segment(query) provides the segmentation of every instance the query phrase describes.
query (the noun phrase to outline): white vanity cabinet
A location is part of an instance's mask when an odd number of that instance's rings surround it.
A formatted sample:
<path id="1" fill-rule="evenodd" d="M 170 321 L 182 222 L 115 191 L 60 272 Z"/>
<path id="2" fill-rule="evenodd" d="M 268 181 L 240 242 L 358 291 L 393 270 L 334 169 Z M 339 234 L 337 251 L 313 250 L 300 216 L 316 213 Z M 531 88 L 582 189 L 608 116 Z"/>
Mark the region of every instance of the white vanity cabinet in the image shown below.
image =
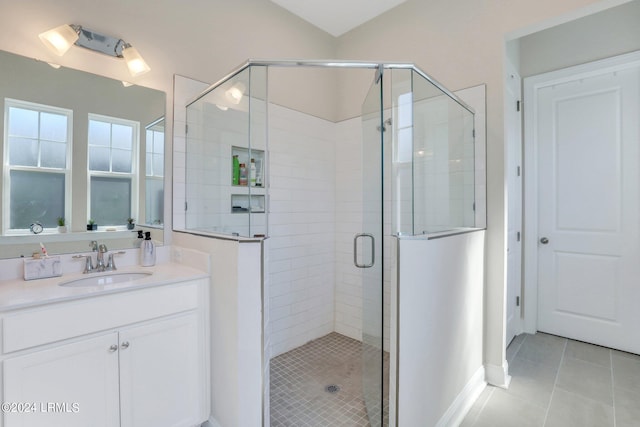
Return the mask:
<path id="1" fill-rule="evenodd" d="M 197 427 L 209 417 L 209 395 L 207 319 L 208 279 L 199 279 L 52 304 L 2 313 L 2 355 L 3 391 L 2 402 L 20 404 L 14 412 L 4 410 L 2 427 L 60 426 L 69 427 L 151 427 Z M 33 404 L 33 408 L 26 408 L 25 404 Z"/>
<path id="2" fill-rule="evenodd" d="M 119 426 L 118 351 L 108 350 L 117 343 L 117 333 L 109 333 L 100 336 L 50 348 L 7 359 L 3 362 L 4 384 L 4 395 L 3 402 L 16 405 L 16 408 L 3 409 L 4 423 L 6 427 L 21 426 L 28 427 L 32 426 L 105 427 Z M 48 407 L 57 403 L 59 407 Z M 19 406 L 18 405 L 33 405 L 33 407 Z"/>

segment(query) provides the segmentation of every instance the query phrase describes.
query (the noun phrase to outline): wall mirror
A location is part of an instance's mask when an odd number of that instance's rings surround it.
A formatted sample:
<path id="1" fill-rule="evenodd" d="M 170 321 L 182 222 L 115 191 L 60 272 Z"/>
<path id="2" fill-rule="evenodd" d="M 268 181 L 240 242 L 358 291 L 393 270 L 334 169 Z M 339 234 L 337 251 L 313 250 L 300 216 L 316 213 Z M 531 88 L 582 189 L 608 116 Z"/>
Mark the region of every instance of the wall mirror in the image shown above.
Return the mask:
<path id="1" fill-rule="evenodd" d="M 0 121 L 0 135 L 3 141 L 0 156 L 3 172 L 0 178 L 0 259 L 32 255 L 42 241 L 50 253 L 87 252 L 90 240 L 105 241 L 110 250 L 134 247 L 139 241 L 129 222 L 134 224 L 134 230 L 151 228 L 153 240 L 163 242 L 164 178 L 164 151 L 165 143 L 164 120 L 166 96 L 163 92 L 64 67 L 55 67 L 48 63 L 0 51 L 0 99 L 4 120 Z"/>

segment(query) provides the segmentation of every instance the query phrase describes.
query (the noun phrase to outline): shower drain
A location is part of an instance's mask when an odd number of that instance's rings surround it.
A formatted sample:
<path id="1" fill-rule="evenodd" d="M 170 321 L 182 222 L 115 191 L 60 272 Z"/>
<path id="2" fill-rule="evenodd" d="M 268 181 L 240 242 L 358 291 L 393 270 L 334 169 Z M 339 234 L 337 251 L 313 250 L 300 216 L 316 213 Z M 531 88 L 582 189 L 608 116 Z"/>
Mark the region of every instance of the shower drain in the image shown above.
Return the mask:
<path id="1" fill-rule="evenodd" d="M 340 391 L 340 387 L 338 385 L 332 384 L 331 385 L 327 385 L 325 388 L 325 391 L 332 394 L 336 393 Z"/>

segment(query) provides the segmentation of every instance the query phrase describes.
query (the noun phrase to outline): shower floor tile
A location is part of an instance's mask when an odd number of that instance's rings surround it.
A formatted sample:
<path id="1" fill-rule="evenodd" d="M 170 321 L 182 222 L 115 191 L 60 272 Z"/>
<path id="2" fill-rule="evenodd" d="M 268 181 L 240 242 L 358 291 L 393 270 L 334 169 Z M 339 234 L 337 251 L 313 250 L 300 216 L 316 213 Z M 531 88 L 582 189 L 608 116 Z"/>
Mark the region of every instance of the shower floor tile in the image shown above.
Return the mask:
<path id="1" fill-rule="evenodd" d="M 339 426 L 349 427 L 370 426 L 362 391 L 362 362 L 363 346 L 361 342 L 334 332 L 271 359 L 270 365 L 271 427 L 294 426 L 298 427 Z M 384 352 L 384 382 L 388 385 L 389 355 Z M 384 399 L 385 418 L 388 418 L 388 388 L 384 387 L 385 394 Z M 332 393 L 326 390 L 329 386 L 337 386 L 339 391 Z"/>

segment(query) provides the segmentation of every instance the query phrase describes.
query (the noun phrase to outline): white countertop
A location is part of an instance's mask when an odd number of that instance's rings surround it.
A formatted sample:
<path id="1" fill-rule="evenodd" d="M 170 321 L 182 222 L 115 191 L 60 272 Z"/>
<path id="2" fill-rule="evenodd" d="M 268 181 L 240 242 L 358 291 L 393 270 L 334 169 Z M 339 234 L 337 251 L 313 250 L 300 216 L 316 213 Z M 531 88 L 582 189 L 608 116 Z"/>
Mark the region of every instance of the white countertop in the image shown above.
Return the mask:
<path id="1" fill-rule="evenodd" d="M 65 274 L 59 277 L 27 281 L 22 279 L 0 280 L 0 312 L 58 302 L 74 300 L 107 294 L 146 288 L 208 277 L 206 272 L 177 263 L 169 262 L 150 267 L 128 266 L 119 268 L 115 273 L 136 272 L 154 272 L 150 275 L 134 281 L 95 286 L 58 286 L 59 283 L 77 279 L 110 274 L 111 272 L 82 274 L 78 273 Z"/>

